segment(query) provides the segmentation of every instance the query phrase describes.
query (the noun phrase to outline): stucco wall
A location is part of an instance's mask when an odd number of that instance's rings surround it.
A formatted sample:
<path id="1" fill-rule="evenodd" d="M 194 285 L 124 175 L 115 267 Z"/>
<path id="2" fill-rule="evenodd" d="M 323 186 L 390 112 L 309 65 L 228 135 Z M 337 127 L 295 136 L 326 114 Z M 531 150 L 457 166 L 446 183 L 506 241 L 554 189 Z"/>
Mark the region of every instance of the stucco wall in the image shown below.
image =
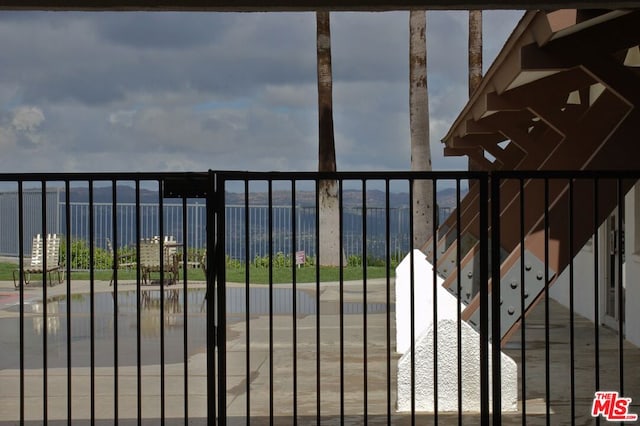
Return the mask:
<path id="1" fill-rule="evenodd" d="M 636 308 L 640 295 L 640 244 L 636 236 L 636 229 L 640 213 L 638 194 L 639 190 L 633 189 L 625 196 L 625 261 L 623 265 L 623 284 L 625 288 L 625 329 L 626 339 L 637 346 L 640 346 L 640 311 Z M 594 303 L 595 299 L 594 286 L 595 280 L 593 238 L 576 256 L 574 260 L 574 309 L 576 313 L 594 322 Z M 550 289 L 550 297 L 569 308 L 569 269 L 567 268 Z M 598 296 L 600 300 L 599 313 L 599 320 L 601 323 L 605 312 L 602 302 L 604 295 L 602 288 L 603 276 L 603 254 L 606 250 L 604 237 L 605 229 L 601 227 L 598 232 L 599 244 L 599 278 L 601 282 Z"/>
<path id="2" fill-rule="evenodd" d="M 458 322 L 454 320 L 437 320 L 437 347 L 432 324 L 418 339 L 415 346 L 414 376 L 415 380 L 415 410 L 420 411 L 433 412 L 435 383 L 437 378 L 438 400 L 438 411 L 449 412 L 458 410 Z M 480 389 L 480 343 L 479 334 L 464 321 L 460 323 L 462 351 L 461 356 L 462 378 L 462 410 L 468 412 L 479 412 L 481 398 Z M 518 387 L 517 366 L 514 360 L 502 353 L 501 360 L 501 405 L 503 411 L 517 411 Z M 407 411 L 411 410 L 411 372 L 412 368 L 411 351 L 402 356 L 398 363 L 398 411 Z M 437 371 L 434 371 L 434 353 L 438 354 Z"/>
<path id="3" fill-rule="evenodd" d="M 594 255 L 592 241 L 575 256 L 573 269 L 574 277 L 574 312 L 594 322 Z M 549 290 L 551 298 L 568 307 L 570 306 L 569 285 L 570 272 L 568 266 L 561 274 L 556 282 Z"/>
<path id="4" fill-rule="evenodd" d="M 635 345 L 640 347 L 640 311 L 637 307 L 640 296 L 640 253 L 637 249 L 640 245 L 640 241 L 637 241 L 637 232 L 636 232 L 640 217 L 640 197 L 638 197 L 640 189 L 635 189 L 630 191 L 625 198 L 625 246 L 626 260 L 624 266 L 624 273 L 623 277 L 626 290 L 625 303 L 625 327 L 626 339 Z M 636 183 L 636 188 L 640 185 Z"/>

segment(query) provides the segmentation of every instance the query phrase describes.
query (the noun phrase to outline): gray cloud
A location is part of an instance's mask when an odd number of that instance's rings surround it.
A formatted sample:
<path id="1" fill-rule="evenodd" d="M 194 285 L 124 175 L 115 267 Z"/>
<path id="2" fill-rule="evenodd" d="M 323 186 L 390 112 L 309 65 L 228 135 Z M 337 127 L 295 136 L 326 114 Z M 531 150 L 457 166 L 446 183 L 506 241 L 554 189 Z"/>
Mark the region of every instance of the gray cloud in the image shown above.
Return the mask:
<path id="1" fill-rule="evenodd" d="M 0 48 L 5 59 L 0 77 L 0 145 L 4 149 L 0 169 L 43 171 L 133 170 L 249 169 L 262 170 L 314 170 L 317 166 L 317 102 L 315 50 L 315 15 L 307 13 L 271 14 L 123 13 L 29 13 L 4 13 L 0 18 Z M 386 13 L 332 13 L 335 122 L 338 167 L 344 170 L 406 169 L 409 165 L 408 110 L 408 14 L 404 12 Z M 439 141 L 466 100 L 466 12 L 428 12 L 429 74 L 432 149 L 435 168 L 462 168 L 466 163 L 458 159 L 443 159 Z M 485 17 L 485 64 L 489 61 L 521 14 L 514 12 L 486 12 Z"/>
<path id="2" fill-rule="evenodd" d="M 0 126 L 0 145 L 3 149 L 3 156 L 9 156 L 12 151 L 19 147 L 30 150 L 43 144 L 46 140 L 42 130 L 42 125 L 45 120 L 44 114 L 40 108 L 31 106 L 20 106 L 10 111 L 6 112 L 2 118 Z"/>
<path id="3" fill-rule="evenodd" d="M 237 21 L 237 16 L 230 17 L 220 14 L 180 13 L 160 12 L 151 13 L 137 12 L 135 13 L 107 13 L 95 20 L 96 32 L 102 37 L 107 40 L 121 45 L 138 49 L 168 49 L 175 50 L 185 48 L 192 49 L 192 48 L 215 43 L 217 39 L 224 35 Z"/>

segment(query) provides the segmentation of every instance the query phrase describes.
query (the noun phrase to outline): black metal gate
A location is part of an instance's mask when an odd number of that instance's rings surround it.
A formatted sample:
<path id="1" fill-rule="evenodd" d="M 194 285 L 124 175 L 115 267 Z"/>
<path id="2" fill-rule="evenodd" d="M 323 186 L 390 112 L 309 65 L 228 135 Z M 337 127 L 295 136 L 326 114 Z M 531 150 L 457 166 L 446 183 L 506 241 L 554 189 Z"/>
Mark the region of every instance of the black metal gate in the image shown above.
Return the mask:
<path id="1" fill-rule="evenodd" d="M 361 257 L 341 255 L 335 269 L 319 267 L 323 263 L 320 237 L 316 238 L 314 262 L 301 267 L 311 271 L 311 286 L 298 277 L 303 273 L 294 260 L 300 226 L 294 213 L 289 217 L 286 225 L 275 223 L 269 213 L 264 229 L 250 229 L 253 187 L 260 188 L 269 212 L 273 211 L 274 199 L 281 205 L 284 192 L 287 203 L 294 207 L 304 198 L 315 208 L 312 229 L 316 236 L 322 236 L 321 215 L 326 214 L 321 207 L 321 182 L 333 182 L 336 199 L 336 212 L 340 218 L 336 232 L 338 253 L 343 253 L 347 233 L 353 233 L 344 211 L 354 203 L 364 212 L 374 204 L 387 212 L 393 202 L 414 205 L 415 181 L 427 184 L 436 190 L 425 203 L 435 206 L 437 188 L 449 188 L 451 206 L 459 205 L 467 185 L 481 188 L 480 199 L 472 207 L 478 210 L 482 221 L 480 240 L 484 247 L 488 247 L 487 175 L 479 173 L 442 172 L 438 173 L 385 172 L 320 174 L 316 173 L 266 173 L 218 172 L 215 177 L 218 197 L 228 193 L 229 186 L 244 194 L 244 225 L 240 238 L 244 240 L 247 259 L 253 240 L 265 238 L 270 249 L 264 266 L 266 277 L 260 289 L 251 275 L 259 273 L 258 267 L 245 269 L 241 284 L 217 286 L 218 393 L 216 399 L 210 399 L 210 411 L 217 402 L 218 420 L 235 424 L 313 424 L 362 422 L 366 424 L 413 424 L 429 418 L 438 422 L 438 411 L 428 415 L 420 414 L 414 402 L 406 413 L 396 412 L 397 360 L 393 339 L 395 308 L 392 269 L 400 259 L 392 259 L 390 243 L 392 230 L 388 213 L 384 219 L 383 256 L 377 259 L 368 254 L 376 243 L 367 237 L 371 220 L 364 213 L 356 226 L 361 234 Z M 474 422 L 489 423 L 489 340 L 487 311 L 482 309 L 480 321 L 481 358 L 477 360 L 481 377 L 483 414 L 478 413 L 470 415 Z M 227 283 L 228 260 L 223 249 L 227 236 L 224 200 L 218 198 L 216 214 L 216 255 L 214 280 L 218 283 Z M 274 275 L 282 272 L 282 255 L 273 251 L 273 236 L 281 231 L 290 235 L 284 268 L 288 268 L 286 289 Z M 488 250 L 482 250 L 479 280 L 486 283 L 488 278 Z M 430 209 L 430 217 L 424 217 L 435 234 L 439 209 Z M 411 398 L 415 401 L 416 385 L 415 360 L 411 359 Z M 241 383 L 229 376 L 230 363 L 241 370 Z M 236 336 L 232 340 L 227 336 L 230 317 L 234 320 L 233 330 Z M 415 225 L 410 214 L 405 232 L 411 236 Z M 347 274 L 358 271 L 356 290 Z M 326 284 L 325 274 L 334 272 L 334 283 Z M 231 354 L 227 345 L 231 342 L 242 349 Z M 256 385 L 256 375 L 265 375 L 263 385 Z M 262 368 L 255 368 L 253 358 L 263 360 Z M 229 404 L 229 389 L 234 388 L 234 403 Z M 413 244 L 409 238 L 405 252 L 412 253 Z M 397 192 L 404 194 L 403 201 L 393 199 Z M 417 338 L 415 327 L 411 326 L 412 342 Z M 372 325 L 386 331 L 382 334 L 374 332 Z M 416 312 L 412 307 L 410 321 L 412 326 Z M 228 301 L 228 295 L 242 300 Z M 409 254 L 412 266 L 415 255 Z M 486 306 L 486 293 L 481 303 Z M 462 394 L 457 401 L 462 407 Z M 333 298 L 325 296 L 333 290 Z"/>

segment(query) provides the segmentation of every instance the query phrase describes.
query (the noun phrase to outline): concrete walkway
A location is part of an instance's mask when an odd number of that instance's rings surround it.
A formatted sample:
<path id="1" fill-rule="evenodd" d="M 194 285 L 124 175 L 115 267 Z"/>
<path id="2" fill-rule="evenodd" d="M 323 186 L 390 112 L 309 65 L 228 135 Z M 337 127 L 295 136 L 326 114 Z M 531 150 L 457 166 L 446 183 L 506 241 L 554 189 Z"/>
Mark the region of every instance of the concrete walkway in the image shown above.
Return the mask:
<path id="1" fill-rule="evenodd" d="M 317 390 L 319 384 L 321 424 L 340 424 L 341 401 L 340 380 L 342 373 L 344 390 L 342 406 L 346 425 L 387 424 L 389 407 L 392 424 L 411 424 L 411 415 L 395 413 L 395 388 L 397 356 L 394 352 L 395 331 L 393 307 L 390 316 L 391 335 L 387 335 L 386 280 L 370 280 L 367 284 L 366 347 L 364 341 L 363 287 L 361 282 L 347 282 L 344 286 L 345 313 L 342 324 L 344 348 L 341 365 L 340 343 L 339 288 L 337 283 L 322 283 L 320 290 L 320 341 L 316 341 L 315 284 L 297 285 L 298 315 L 294 317 L 289 307 L 275 304 L 272 320 L 263 312 L 250 312 L 248 324 L 244 312 L 229 308 L 227 335 L 227 408 L 229 424 L 246 424 L 247 396 L 250 400 L 251 424 L 268 424 L 271 407 L 277 425 L 293 424 L 294 397 L 299 424 L 315 424 L 318 409 Z M 570 424 L 570 386 L 571 380 L 568 311 L 552 300 L 550 332 L 550 370 L 551 424 Z M 544 306 L 542 302 L 527 320 L 525 364 L 525 405 L 528 424 L 545 424 L 545 357 Z M 595 386 L 595 341 L 593 324 L 575 316 L 575 351 L 576 424 L 593 424 L 590 412 Z M 204 346 L 189 347 L 188 370 L 188 413 L 192 424 L 203 424 L 206 416 L 206 356 Z M 184 424 L 184 362 L 165 363 L 165 415 L 171 424 Z M 0 282 L 0 343 L 14 346 L 13 357 L 18 357 L 17 293 L 12 282 Z M 157 363 L 146 365 L 143 359 L 141 374 L 141 414 L 152 425 L 161 414 L 160 383 L 161 370 Z M 618 389 L 618 363 L 617 334 L 601 327 L 599 331 L 600 390 Z M 122 425 L 137 417 L 137 368 L 132 364 L 118 367 L 118 416 Z M 67 414 L 67 368 L 50 366 L 47 370 L 48 386 L 47 417 L 63 424 Z M 19 369 L 0 369 L 0 425 L 14 424 L 19 417 Z M 114 367 L 95 366 L 95 417 L 110 425 L 114 416 Z M 91 411 L 90 388 L 91 370 L 87 365 L 71 369 L 72 413 L 74 419 L 89 419 Z M 41 367 L 25 369 L 25 418 L 40 425 L 43 414 L 43 376 Z M 640 381 L 634 369 L 640 362 L 640 350 L 625 343 L 624 356 L 624 396 L 634 398 L 632 411 L 640 414 Z M 521 335 L 518 331 L 506 350 L 519 364 L 520 406 L 522 410 L 522 381 Z M 181 333 L 183 312 L 170 312 L 165 315 L 165 334 Z M 52 331 L 38 313 L 29 311 L 25 315 L 25 329 L 39 325 L 40 330 L 64 334 L 65 330 Z M 42 287 L 25 288 L 25 300 L 30 303 L 41 299 Z M 73 294 L 88 294 L 90 287 L 87 281 L 73 281 Z M 457 414 L 440 414 L 437 424 L 457 424 Z M 504 416 L 504 424 L 522 424 L 521 412 Z M 189 310 L 189 326 L 203 320 L 204 312 Z M 64 295 L 65 284 L 47 288 L 48 297 Z M 106 281 L 95 282 L 96 293 L 113 292 Z M 417 415 L 416 424 L 433 424 L 433 415 Z M 465 414 L 463 424 L 479 424 L 478 414 Z M 135 282 L 124 282 L 119 285 L 120 292 L 135 291 Z M 66 316 L 65 310 L 50 311 L 50 317 Z M 36 345 L 27 341 L 26 350 L 42 350 Z M 193 282 L 188 288 L 202 288 L 205 284 Z M 189 328 L 190 337 L 203 331 Z M 276 289 L 291 289 L 291 285 L 276 285 Z M 135 353 L 135 345 L 121 350 Z M 250 286 L 264 292 L 268 286 Z M 243 289 L 243 285 L 229 284 L 230 288 Z M 158 286 L 148 286 L 143 290 L 157 290 Z M 249 328 L 249 345 L 247 349 L 247 324 Z M 389 290 L 392 298 L 394 293 L 393 285 Z M 366 348 L 367 364 L 363 363 Z M 294 344 L 294 318 L 296 323 Z"/>

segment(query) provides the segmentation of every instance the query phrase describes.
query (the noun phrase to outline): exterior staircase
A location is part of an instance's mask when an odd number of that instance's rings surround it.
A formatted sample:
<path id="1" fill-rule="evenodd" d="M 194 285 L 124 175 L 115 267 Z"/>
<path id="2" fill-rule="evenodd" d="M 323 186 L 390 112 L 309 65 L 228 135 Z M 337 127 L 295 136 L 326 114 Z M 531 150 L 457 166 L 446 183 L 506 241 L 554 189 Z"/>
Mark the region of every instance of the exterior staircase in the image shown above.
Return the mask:
<path id="1" fill-rule="evenodd" d="M 551 286 L 615 208 L 623 202 L 623 197 L 634 184 L 635 180 L 591 179 L 571 179 L 558 171 L 632 170 L 640 168 L 640 146 L 637 142 L 640 94 L 640 74 L 627 61 L 630 52 L 640 44 L 640 32 L 631 30 L 640 26 L 640 12 L 604 12 L 597 16 L 581 17 L 579 12 L 558 11 L 547 13 L 539 11 L 527 13 L 444 140 L 446 155 L 467 155 L 472 170 L 499 171 L 492 179 L 500 179 L 499 207 L 500 215 L 501 338 L 504 344 L 517 328 L 521 320 L 543 297 L 547 286 Z M 457 208 L 439 228 L 434 241 L 429 239 L 421 248 L 444 281 L 443 285 L 466 306 L 461 317 L 477 330 L 479 323 L 479 210 L 492 206 L 480 205 L 479 186 L 476 182 Z M 531 171 L 545 172 L 550 179 L 537 178 Z"/>

